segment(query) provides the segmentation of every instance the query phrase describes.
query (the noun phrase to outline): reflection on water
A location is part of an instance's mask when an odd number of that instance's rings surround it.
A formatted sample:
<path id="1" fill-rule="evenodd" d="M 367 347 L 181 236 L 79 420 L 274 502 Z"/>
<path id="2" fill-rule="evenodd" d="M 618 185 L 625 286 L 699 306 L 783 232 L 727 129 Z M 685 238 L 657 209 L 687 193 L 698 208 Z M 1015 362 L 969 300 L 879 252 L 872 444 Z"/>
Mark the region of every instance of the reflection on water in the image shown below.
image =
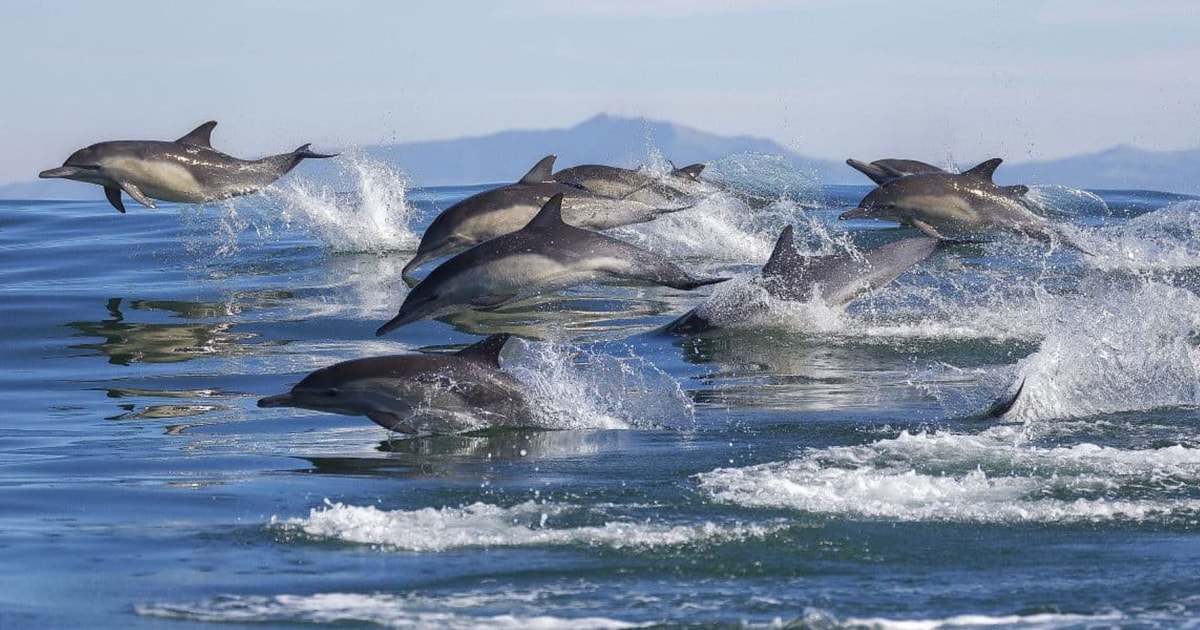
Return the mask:
<path id="1" fill-rule="evenodd" d="M 731 329 L 678 342 L 685 362 L 711 367 L 708 371 L 693 378 L 705 385 L 690 391 L 695 403 L 735 408 L 750 407 L 763 409 L 827 411 L 885 406 L 924 405 L 935 402 L 962 407 L 956 413 L 971 412 L 989 392 L 983 392 L 983 378 L 970 364 L 985 363 L 993 353 L 1010 351 L 983 343 L 870 339 L 843 339 L 799 334 L 782 330 L 739 331 Z M 930 369 L 930 363 L 947 367 L 949 361 L 959 365 L 954 369 Z M 966 390 L 972 394 L 953 395 L 944 390 Z"/>
<path id="2" fill-rule="evenodd" d="M 379 476 L 418 476 L 432 474 L 444 474 L 455 465 L 473 465 L 488 461 L 535 460 L 585 457 L 618 450 L 628 438 L 626 432 L 607 430 L 588 431 L 584 430 L 557 431 L 495 429 L 471 434 L 444 435 L 382 440 L 375 449 L 385 455 L 378 457 L 349 457 L 305 456 L 317 473 L 341 475 L 349 474 Z"/>
<path id="3" fill-rule="evenodd" d="M 93 350 L 109 357 L 110 364 L 127 365 L 138 363 L 169 363 L 185 361 L 204 356 L 233 356 L 242 353 L 241 346 L 255 335 L 233 331 L 234 322 L 140 323 L 127 321 L 122 306 L 123 298 L 112 298 L 105 303 L 109 317 L 99 321 L 78 321 L 65 324 L 77 331 L 73 336 L 103 338 L 103 342 L 76 344 L 71 348 Z M 231 317 L 241 312 L 247 303 L 190 302 L 145 300 L 129 300 L 124 310 L 144 312 L 153 317 L 160 317 L 165 313 L 168 317 L 189 320 Z"/>

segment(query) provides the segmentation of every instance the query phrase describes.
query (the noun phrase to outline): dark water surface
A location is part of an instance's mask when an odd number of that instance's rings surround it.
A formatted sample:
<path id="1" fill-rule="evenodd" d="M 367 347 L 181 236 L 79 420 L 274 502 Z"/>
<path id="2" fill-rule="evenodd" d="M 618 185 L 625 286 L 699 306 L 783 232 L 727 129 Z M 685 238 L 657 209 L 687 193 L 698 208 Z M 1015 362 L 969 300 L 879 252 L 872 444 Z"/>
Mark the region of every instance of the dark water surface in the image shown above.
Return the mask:
<path id="1" fill-rule="evenodd" d="M 654 329 L 711 296 L 714 308 L 765 299 L 749 282 L 785 224 L 795 224 L 800 248 L 815 253 L 870 246 L 913 234 L 887 225 L 835 220 L 867 190 L 726 168 L 726 179 L 755 195 L 720 194 L 690 211 L 614 233 L 704 273 L 735 274 L 734 281 L 692 293 L 623 283 L 591 284 L 536 303 L 414 324 L 378 340 L 372 331 L 393 315 L 407 290 L 399 275 L 433 213 L 482 187 L 409 190 L 383 165 L 350 159 L 338 194 L 297 177 L 268 194 L 213 207 L 111 210 L 98 187 L 95 202 L 0 202 L 0 274 L 4 408 L 0 415 L 0 627 L 189 627 L 201 624 L 615 628 L 657 624 L 711 627 L 1195 627 L 1200 624 L 1200 295 L 1200 203 L 1178 195 L 1038 187 L 1032 193 L 1093 255 L 1012 239 L 950 249 L 842 312 L 819 303 L 769 303 L 766 315 L 738 327 L 692 339 L 657 336 Z M 312 369 L 357 356 L 456 347 L 505 329 L 526 337 L 504 351 L 504 365 L 557 410 L 550 429 L 400 440 L 363 418 L 255 407 L 257 397 L 284 391 Z M 989 402 L 1023 380 L 1026 388 L 1005 423 L 980 419 Z"/>

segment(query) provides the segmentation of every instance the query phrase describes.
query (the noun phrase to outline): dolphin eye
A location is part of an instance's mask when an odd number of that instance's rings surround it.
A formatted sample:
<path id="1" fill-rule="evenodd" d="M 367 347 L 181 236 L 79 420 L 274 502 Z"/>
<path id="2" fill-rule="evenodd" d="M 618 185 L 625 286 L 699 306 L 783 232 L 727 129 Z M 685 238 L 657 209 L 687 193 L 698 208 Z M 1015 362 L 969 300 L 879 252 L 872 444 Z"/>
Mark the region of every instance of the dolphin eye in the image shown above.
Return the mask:
<path id="1" fill-rule="evenodd" d="M 339 393 L 337 389 L 330 388 L 322 391 L 322 396 L 329 398 L 333 398 L 337 397 Z"/>

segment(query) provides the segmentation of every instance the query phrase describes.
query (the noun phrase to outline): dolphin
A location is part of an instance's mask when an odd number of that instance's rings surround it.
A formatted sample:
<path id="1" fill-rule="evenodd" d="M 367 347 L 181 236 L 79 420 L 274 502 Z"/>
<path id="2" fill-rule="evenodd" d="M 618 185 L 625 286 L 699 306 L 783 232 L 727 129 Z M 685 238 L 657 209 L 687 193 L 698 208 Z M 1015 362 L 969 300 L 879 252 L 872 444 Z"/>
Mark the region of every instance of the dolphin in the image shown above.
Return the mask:
<path id="1" fill-rule="evenodd" d="M 819 256 L 804 256 L 795 248 L 793 227 L 789 225 L 780 233 L 772 254 L 755 280 L 772 298 L 791 301 L 806 301 L 817 295 L 829 306 L 843 307 L 862 294 L 878 289 L 943 248 L 961 242 L 922 237 L 907 238 L 860 252 L 848 252 Z M 692 335 L 718 327 L 706 302 L 659 329 L 663 334 Z M 741 310 L 733 315 L 721 313 L 723 324 L 749 319 L 766 308 L 765 304 L 752 302 L 740 305 Z"/>
<path id="2" fill-rule="evenodd" d="M 924 162 L 908 159 L 886 158 L 867 163 L 852 158 L 845 160 L 847 164 L 865 175 L 878 185 L 881 185 L 892 179 L 907 175 L 926 173 L 946 173 L 944 169 Z"/>
<path id="3" fill-rule="evenodd" d="M 592 192 L 619 199 L 633 200 L 655 206 L 666 206 L 711 192 L 698 178 L 706 165 L 698 163 L 673 170 L 665 175 L 657 175 L 641 170 L 634 170 L 598 164 L 587 164 L 575 166 L 555 172 L 553 178 L 557 181 L 580 187 Z"/>
<path id="4" fill-rule="evenodd" d="M 410 434 L 427 433 L 452 433 L 498 426 L 531 426 L 532 412 L 524 385 L 500 368 L 499 355 L 510 335 L 501 332 L 452 354 L 406 354 L 350 360 L 319 369 L 306 376 L 287 393 L 261 398 L 257 407 L 293 407 L 353 416 L 363 415 L 389 430 Z"/>
<path id="5" fill-rule="evenodd" d="M 62 178 L 96 184 L 104 187 L 107 200 L 120 212 L 126 212 L 121 196 L 122 191 L 146 207 L 156 208 L 152 199 L 197 204 L 256 192 L 270 185 L 306 158 L 328 158 L 336 155 L 311 152 L 306 144 L 289 153 L 274 155 L 257 160 L 244 160 L 221 153 L 212 147 L 211 134 L 217 123 L 209 120 L 176 141 L 109 141 L 97 143 L 74 152 L 60 167 L 39 172 L 39 178 Z"/>
<path id="6" fill-rule="evenodd" d="M 853 159 L 847 159 L 846 163 L 865 175 L 878 185 L 882 185 L 893 179 L 908 175 L 932 173 L 952 173 L 937 166 L 911 159 L 885 158 L 868 163 Z M 1012 185 L 1010 186 L 1000 186 L 1001 191 L 1017 198 L 1030 192 L 1026 185 Z"/>
<path id="7" fill-rule="evenodd" d="M 549 198 L 556 194 L 563 194 L 563 217 L 570 225 L 587 229 L 600 230 L 649 221 L 662 214 L 682 210 L 687 207 L 658 208 L 632 200 L 621 200 L 595 193 L 578 186 L 555 181 L 552 175 L 555 155 L 548 155 L 542 159 L 517 182 L 471 196 L 442 211 L 425 230 L 416 254 L 401 271 L 404 277 L 411 277 L 411 272 L 429 260 L 461 251 L 489 239 L 518 230 L 537 214 Z"/>
<path id="8" fill-rule="evenodd" d="M 1002 160 L 994 157 L 962 173 L 932 172 L 910 174 L 889 179 L 870 192 L 855 208 L 840 215 L 840 219 L 870 219 L 889 220 L 912 225 L 933 238 L 945 239 L 944 233 L 983 233 L 1008 230 L 1047 242 L 1061 242 L 1081 251 L 1086 251 L 1057 231 L 1050 221 L 1031 212 L 1020 196 L 1028 192 L 1027 186 L 997 186 L 991 179 Z"/>
<path id="9" fill-rule="evenodd" d="M 484 242 L 442 263 L 410 291 L 395 317 L 375 331 L 378 336 L 415 321 L 469 308 L 494 309 L 517 300 L 557 290 L 603 277 L 625 278 L 687 290 L 723 281 L 728 278 L 697 278 L 652 252 L 601 234 L 571 226 L 564 222 L 562 208 L 564 196 L 560 193 L 554 195 L 523 228 Z"/>

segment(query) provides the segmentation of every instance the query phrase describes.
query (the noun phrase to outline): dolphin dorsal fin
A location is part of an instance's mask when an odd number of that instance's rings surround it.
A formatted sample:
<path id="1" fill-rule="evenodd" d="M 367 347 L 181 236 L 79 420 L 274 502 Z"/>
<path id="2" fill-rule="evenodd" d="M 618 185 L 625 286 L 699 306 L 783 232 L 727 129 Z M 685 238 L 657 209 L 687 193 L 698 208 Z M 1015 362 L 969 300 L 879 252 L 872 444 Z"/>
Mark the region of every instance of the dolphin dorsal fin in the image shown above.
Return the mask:
<path id="1" fill-rule="evenodd" d="M 211 139 L 211 134 L 217 123 L 216 121 L 209 121 L 202 124 L 187 134 L 175 141 L 178 143 L 207 148 L 212 148 Z"/>
<path id="2" fill-rule="evenodd" d="M 508 333 L 496 333 L 455 353 L 458 357 L 499 368 L 499 355 L 505 344 L 512 335 Z"/>
<path id="3" fill-rule="evenodd" d="M 523 229 L 538 228 L 550 228 L 566 224 L 562 218 L 561 209 L 564 193 L 555 193 L 543 206 L 536 216 L 535 215 Z"/>
<path id="4" fill-rule="evenodd" d="M 673 170 L 671 174 L 680 177 L 685 177 L 694 181 L 698 181 L 701 173 L 705 169 L 705 164 L 701 163 L 694 164 L 679 168 Z"/>
<path id="5" fill-rule="evenodd" d="M 1002 162 L 1002 158 L 997 157 L 982 162 L 962 174 L 965 175 L 979 177 L 991 181 L 995 171 Z"/>
<path id="6" fill-rule="evenodd" d="M 788 225 L 781 232 L 771 256 L 761 270 L 764 277 L 786 274 L 788 270 L 800 265 L 802 258 L 794 244 L 794 230 L 792 225 Z"/>
<path id="7" fill-rule="evenodd" d="M 553 180 L 553 168 L 556 157 L 553 153 L 544 157 L 531 168 L 519 181 L 519 183 L 530 184 L 548 182 Z"/>

